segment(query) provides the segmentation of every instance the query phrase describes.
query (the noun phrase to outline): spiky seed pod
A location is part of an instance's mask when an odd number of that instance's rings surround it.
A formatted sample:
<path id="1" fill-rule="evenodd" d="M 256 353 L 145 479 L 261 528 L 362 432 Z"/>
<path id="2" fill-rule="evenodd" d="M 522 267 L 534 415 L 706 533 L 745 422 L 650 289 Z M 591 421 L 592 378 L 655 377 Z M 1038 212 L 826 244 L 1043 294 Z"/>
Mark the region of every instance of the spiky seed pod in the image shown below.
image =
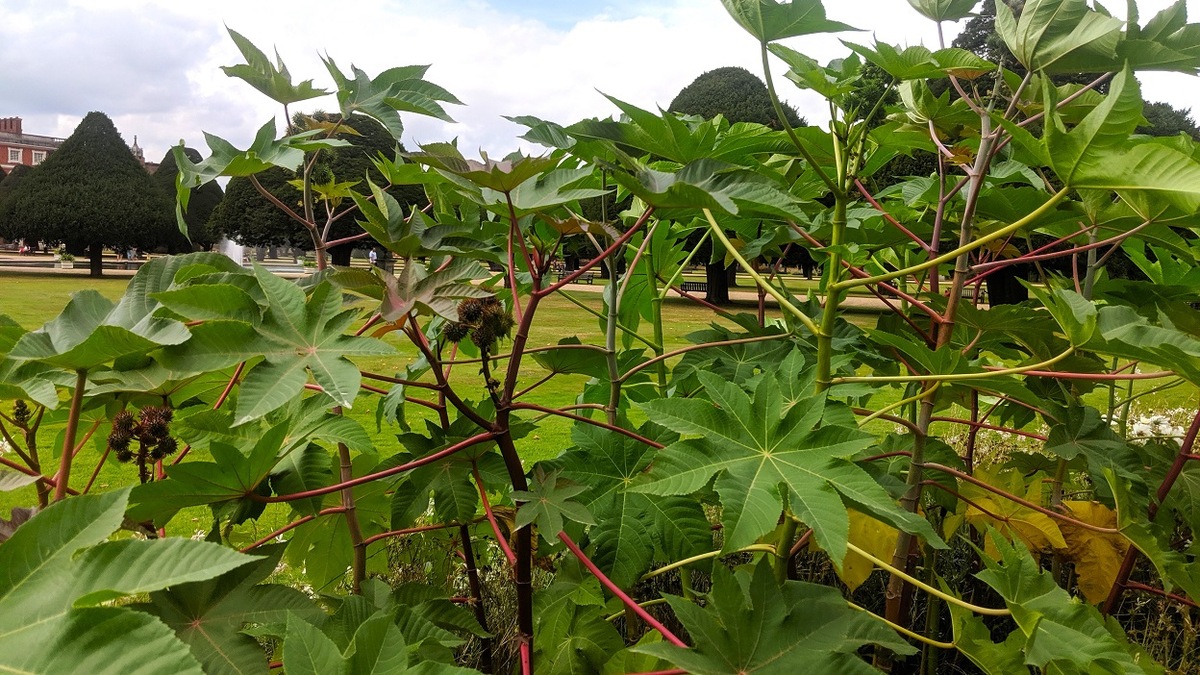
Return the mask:
<path id="1" fill-rule="evenodd" d="M 149 406 L 141 411 L 141 424 L 146 440 L 153 442 L 165 438 L 169 435 L 169 425 L 173 415 L 170 408 Z"/>
<path id="2" fill-rule="evenodd" d="M 132 413 L 125 411 L 121 411 L 114 416 L 112 422 L 112 429 L 108 438 L 110 446 L 116 448 L 118 443 L 122 443 L 127 446 L 130 439 L 134 438 L 135 428 L 135 423 Z"/>
<path id="3" fill-rule="evenodd" d="M 458 307 L 459 322 L 471 324 L 477 323 L 482 315 L 484 308 L 481 299 L 468 298 L 461 301 Z"/>
<path id="4" fill-rule="evenodd" d="M 156 461 L 161 460 L 174 454 L 177 449 L 177 442 L 174 438 L 167 436 L 154 446 L 150 457 Z"/>
<path id="5" fill-rule="evenodd" d="M 496 338 L 492 326 L 485 323 L 473 329 L 470 334 L 471 339 L 474 344 L 482 350 L 486 350 L 495 342 Z"/>
<path id="6" fill-rule="evenodd" d="M 468 335 L 470 331 L 470 326 L 463 323 L 448 323 L 443 330 L 444 337 L 451 342 L 458 343 Z"/>
<path id="7" fill-rule="evenodd" d="M 31 418 L 31 412 L 29 407 L 24 400 L 19 399 L 15 401 L 13 408 L 13 419 L 18 425 L 25 426 Z"/>
<path id="8" fill-rule="evenodd" d="M 128 463 L 133 460 L 134 455 L 127 445 L 123 448 L 114 448 L 116 458 L 123 463 Z"/>
<path id="9" fill-rule="evenodd" d="M 499 322 L 499 328 L 498 333 L 503 336 L 507 337 L 510 333 L 515 324 L 515 322 L 511 314 L 505 313 L 501 315 Z"/>

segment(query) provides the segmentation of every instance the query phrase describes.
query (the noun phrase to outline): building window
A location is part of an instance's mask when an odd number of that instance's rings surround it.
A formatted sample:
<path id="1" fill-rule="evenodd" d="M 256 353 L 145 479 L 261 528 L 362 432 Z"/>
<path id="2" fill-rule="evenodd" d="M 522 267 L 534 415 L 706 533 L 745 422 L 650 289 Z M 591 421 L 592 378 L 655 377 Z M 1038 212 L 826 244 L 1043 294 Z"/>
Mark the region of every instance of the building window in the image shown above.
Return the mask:
<path id="1" fill-rule="evenodd" d="M 46 156 L 46 151 L 36 151 L 36 150 L 32 152 L 32 164 L 37 165 L 41 163 L 45 160 Z"/>
<path id="2" fill-rule="evenodd" d="M 21 163 L 21 150 L 18 148 L 8 148 L 8 163 Z"/>

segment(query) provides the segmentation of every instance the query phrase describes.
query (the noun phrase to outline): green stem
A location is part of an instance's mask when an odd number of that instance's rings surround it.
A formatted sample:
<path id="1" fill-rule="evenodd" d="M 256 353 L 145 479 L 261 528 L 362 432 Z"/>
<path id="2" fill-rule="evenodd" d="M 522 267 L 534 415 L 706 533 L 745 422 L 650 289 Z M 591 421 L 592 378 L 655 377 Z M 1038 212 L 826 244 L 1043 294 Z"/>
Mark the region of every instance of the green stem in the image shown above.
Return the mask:
<path id="1" fill-rule="evenodd" d="M 1031 224 L 1052 210 L 1069 193 L 1070 189 L 1064 187 L 1038 208 L 1016 222 L 973 240 L 969 245 L 959 247 L 954 250 L 921 263 L 892 272 L 875 276 L 851 279 L 837 283 L 837 290 L 847 290 L 855 287 L 883 282 L 920 272 L 955 259 L 959 256 L 973 251 L 991 242 L 1005 237 Z"/>
<path id="2" fill-rule="evenodd" d="M 977 614 L 989 616 L 1011 616 L 1011 611 L 1006 608 L 991 608 L 974 605 L 934 587 L 879 559 L 854 544 L 847 542 L 847 549 L 865 558 L 877 566 L 905 580 L 914 586 L 948 603 L 961 607 Z"/>
<path id="3" fill-rule="evenodd" d="M 826 267 L 825 274 L 827 293 L 820 326 L 817 332 L 817 360 L 816 389 L 818 393 L 830 388 L 832 381 L 833 336 L 843 292 L 839 281 L 842 271 L 841 245 L 843 242 L 847 220 L 847 206 L 845 197 L 837 196 L 835 200 L 833 217 L 831 222 L 832 230 L 829 261 Z"/>
<path id="4" fill-rule="evenodd" d="M 645 277 L 651 300 L 651 319 L 654 341 L 657 346 L 653 350 L 658 360 L 655 367 L 657 376 L 659 397 L 667 397 L 668 373 L 665 360 L 661 358 L 664 353 L 665 334 L 662 316 L 664 298 L 660 295 L 657 276 L 652 242 L 645 249 Z M 654 233 L 652 229 L 646 233 L 648 238 Z"/>
<path id="5" fill-rule="evenodd" d="M 798 527 L 797 521 L 788 514 L 785 506 L 782 525 L 776 551 L 790 552 Z M 774 570 L 777 583 L 781 585 L 789 579 L 792 556 L 786 553 L 777 556 L 774 562 Z"/>
<path id="6" fill-rule="evenodd" d="M 670 291 L 670 290 L 682 276 L 684 270 L 688 267 L 703 245 L 709 238 L 711 233 L 706 230 L 702 235 L 696 246 L 689 253 L 670 278 L 666 280 L 660 294 L 660 299 L 665 299 Z"/>
<path id="7" fill-rule="evenodd" d="M 732 551 L 714 551 L 708 552 L 677 561 L 656 569 L 643 575 L 638 581 L 645 581 L 682 567 L 708 559 L 741 553 L 752 552 L 764 552 L 776 555 L 776 548 L 769 544 L 754 544 Z"/>
<path id="8" fill-rule="evenodd" d="M 619 249 L 615 249 L 605 258 L 605 263 L 609 270 L 610 282 L 605 290 L 608 296 L 607 319 L 605 325 L 605 356 L 610 385 L 609 398 L 605 409 L 607 420 L 610 425 L 617 425 L 622 384 L 620 376 L 617 352 L 617 328 L 623 285 L 617 285 L 618 272 L 617 259 Z"/>
<path id="9" fill-rule="evenodd" d="M 802 156 L 819 178 L 835 196 L 841 194 L 841 190 L 819 165 L 803 143 L 796 134 L 794 129 L 788 120 L 774 86 L 770 71 L 768 46 L 766 42 L 760 42 L 761 58 L 765 82 L 773 107 L 778 118 L 785 131 Z"/>
<path id="10" fill-rule="evenodd" d="M 726 250 L 758 285 L 765 290 L 779 303 L 781 307 L 794 316 L 815 335 L 820 335 L 819 330 L 815 322 L 796 306 L 792 304 L 789 298 L 769 284 L 737 250 L 726 236 L 709 209 L 703 209 L 710 226 L 710 231 L 715 239 L 725 246 Z"/>

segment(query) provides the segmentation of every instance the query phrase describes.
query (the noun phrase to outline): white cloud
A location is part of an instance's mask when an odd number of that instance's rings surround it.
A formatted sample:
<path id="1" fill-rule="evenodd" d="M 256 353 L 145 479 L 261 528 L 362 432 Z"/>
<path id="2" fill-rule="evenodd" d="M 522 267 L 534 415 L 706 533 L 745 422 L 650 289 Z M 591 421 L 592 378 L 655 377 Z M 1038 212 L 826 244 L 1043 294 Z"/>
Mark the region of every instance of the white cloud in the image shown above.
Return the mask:
<path id="1" fill-rule="evenodd" d="M 465 152 L 483 149 L 496 156 L 518 147 L 521 127 L 503 120 L 502 115 L 532 115 L 562 123 L 616 112 L 600 91 L 647 109 L 667 105 L 677 92 L 704 71 L 730 64 L 761 72 L 757 43 L 736 25 L 717 0 L 592 0 L 566 3 L 550 0 L 364 0 L 339 8 L 314 0 L 294 0 L 288 3 L 218 0 L 202 3 L 178 3 L 165 0 L 6 0 L 0 35 L 0 91 L 4 91 L 2 116 L 22 116 L 28 132 L 67 136 L 87 111 L 98 109 L 111 115 L 128 142 L 136 134 L 149 159 L 158 159 L 180 138 L 203 149 L 203 129 L 244 147 L 262 122 L 282 112 L 243 82 L 226 77 L 218 67 L 242 61 L 223 25 L 237 29 L 270 55 L 276 47 L 296 79 L 314 79 L 318 86 L 331 86 L 319 55 L 327 53 L 346 71 L 352 63 L 372 74 L 391 66 L 432 63 L 427 77 L 455 93 L 467 106 L 449 108 L 456 125 L 407 115 L 406 143 L 441 141 L 457 136 Z M 936 45 L 936 29 L 901 0 L 832 0 L 826 3 L 830 17 L 875 32 L 801 38 L 787 43 L 824 62 L 847 53 L 837 39 Z M 1196 84 L 1180 75 L 1144 76 L 1146 97 L 1200 110 Z M 780 93 L 812 121 L 824 118 L 824 104 L 787 84 L 777 63 L 776 80 Z M 1169 0 L 1142 0 L 1143 23 Z M 336 108 L 332 98 L 296 105 L 296 109 Z M 957 31 L 947 25 L 947 41 Z"/>

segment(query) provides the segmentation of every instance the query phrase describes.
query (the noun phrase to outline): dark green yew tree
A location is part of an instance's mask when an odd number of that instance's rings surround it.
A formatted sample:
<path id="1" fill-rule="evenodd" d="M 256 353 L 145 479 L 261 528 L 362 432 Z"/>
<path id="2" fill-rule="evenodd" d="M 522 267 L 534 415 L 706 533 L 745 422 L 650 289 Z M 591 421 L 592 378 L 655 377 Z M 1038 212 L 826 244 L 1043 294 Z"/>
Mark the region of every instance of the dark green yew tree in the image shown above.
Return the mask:
<path id="1" fill-rule="evenodd" d="M 69 138 L 25 179 L 0 206 L 0 226 L 14 236 L 36 241 L 66 244 L 69 249 L 87 248 L 92 276 L 102 275 L 102 251 L 107 247 L 119 250 L 132 247 L 151 248 L 166 242 L 172 227 L 170 203 L 128 148 L 110 119 L 103 112 L 90 112 Z"/>
<path id="2" fill-rule="evenodd" d="M 275 166 L 255 177 L 259 186 L 249 177 L 232 178 L 224 197 L 212 212 L 206 228 L 251 247 L 290 246 L 311 250 L 313 243 L 311 236 L 299 222 L 262 193 L 262 189 L 299 214 L 304 206 L 303 181 L 299 172 Z M 349 204 L 348 189 L 364 190 L 368 176 L 378 183 L 383 180 L 372 160 L 380 156 L 390 159 L 402 148 L 382 125 L 368 117 L 356 116 L 346 121 L 339 114 L 318 112 L 311 115 L 299 114 L 293 115 L 293 132 L 313 130 L 330 132 L 348 145 L 323 149 L 311 167 L 313 189 L 309 199 L 318 214 L 327 207 L 334 211 L 343 211 Z M 340 218 L 323 234 L 326 242 L 339 240 L 363 233 L 352 217 Z M 420 186 L 399 186 L 388 191 L 403 204 L 423 206 L 426 200 Z M 330 252 L 334 264 L 348 266 L 355 241 L 331 247 Z"/>
<path id="3" fill-rule="evenodd" d="M 176 231 L 164 243 L 172 253 L 187 252 L 194 249 L 209 250 L 220 238 L 220 232 L 211 230 L 208 226 L 208 221 L 213 211 L 222 200 L 224 192 L 216 182 L 204 185 L 193 192 L 189 210 L 184 216 L 188 226 L 188 233 L 187 237 Z M 173 150 L 169 150 L 160 162 L 158 168 L 152 176 L 155 183 L 166 197 L 173 203 L 176 191 L 176 180 L 179 174 Z M 194 148 L 185 148 L 184 152 L 193 161 L 199 161 L 202 157 Z"/>

